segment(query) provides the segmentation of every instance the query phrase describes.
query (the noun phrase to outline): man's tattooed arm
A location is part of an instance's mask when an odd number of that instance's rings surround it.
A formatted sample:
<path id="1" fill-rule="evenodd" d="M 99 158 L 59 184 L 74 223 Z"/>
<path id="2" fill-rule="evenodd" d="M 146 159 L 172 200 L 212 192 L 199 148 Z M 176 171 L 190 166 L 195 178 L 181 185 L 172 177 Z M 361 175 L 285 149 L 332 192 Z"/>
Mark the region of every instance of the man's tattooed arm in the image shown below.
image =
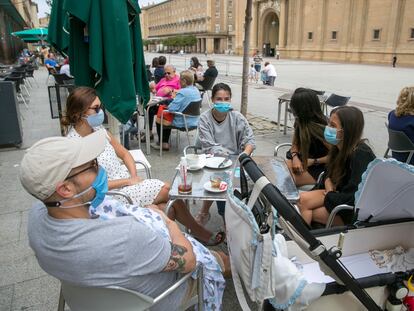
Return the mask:
<path id="1" fill-rule="evenodd" d="M 185 270 L 186 260 L 184 256 L 185 256 L 187 252 L 187 248 L 179 245 L 174 244 L 170 242 L 171 244 L 171 254 L 168 262 L 166 266 L 163 271 L 167 272 L 172 271 L 182 272 Z"/>

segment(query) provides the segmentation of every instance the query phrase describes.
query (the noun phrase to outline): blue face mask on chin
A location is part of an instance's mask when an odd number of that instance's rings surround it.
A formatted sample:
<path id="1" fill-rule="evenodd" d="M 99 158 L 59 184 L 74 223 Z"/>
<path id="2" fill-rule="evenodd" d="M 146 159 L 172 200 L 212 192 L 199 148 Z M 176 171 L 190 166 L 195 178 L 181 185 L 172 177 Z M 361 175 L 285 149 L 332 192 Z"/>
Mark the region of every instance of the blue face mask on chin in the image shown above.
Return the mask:
<path id="1" fill-rule="evenodd" d="M 213 108 L 219 112 L 224 113 L 228 112 L 233 109 L 232 108 L 231 104 L 228 102 L 215 102 Z"/>
<path id="2" fill-rule="evenodd" d="M 92 189 L 96 190 L 95 191 L 95 197 L 91 201 L 75 205 L 61 207 L 66 208 L 76 207 L 84 205 L 90 205 L 91 209 L 95 209 L 103 202 L 107 192 L 108 192 L 108 180 L 106 170 L 99 166 L 98 173 L 92 185 L 83 191 L 75 195 L 71 198 L 60 201 L 58 206 L 61 206 L 61 204 L 69 200 L 80 197 Z"/>
<path id="3" fill-rule="evenodd" d="M 338 144 L 340 140 L 337 138 L 337 134 L 338 130 L 337 129 L 332 127 L 326 126 L 324 132 L 324 137 L 325 139 L 329 144 L 336 145 Z"/>
<path id="4" fill-rule="evenodd" d="M 85 118 L 87 122 L 92 128 L 96 127 L 101 126 L 104 120 L 104 113 L 102 109 L 100 109 L 98 113 L 91 115 L 89 115 L 86 117 Z"/>

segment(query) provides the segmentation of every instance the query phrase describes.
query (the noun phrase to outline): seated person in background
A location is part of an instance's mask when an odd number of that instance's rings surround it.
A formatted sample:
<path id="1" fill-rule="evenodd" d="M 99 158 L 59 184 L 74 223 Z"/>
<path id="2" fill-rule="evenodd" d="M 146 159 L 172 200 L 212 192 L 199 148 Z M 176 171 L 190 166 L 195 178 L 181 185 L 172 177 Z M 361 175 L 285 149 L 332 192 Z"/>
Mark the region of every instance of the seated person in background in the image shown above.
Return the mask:
<path id="1" fill-rule="evenodd" d="M 240 112 L 234 111 L 231 105 L 231 99 L 232 93 L 230 88 L 227 84 L 219 83 L 212 88 L 212 96 L 213 108 L 203 113 L 200 117 L 198 129 L 198 139 L 204 152 L 225 156 L 230 155 L 238 155 L 242 153 L 251 154 L 256 146 L 253 132 L 247 120 Z M 211 205 L 212 201 L 204 201 L 202 208 L 195 219 L 201 224 L 206 224 L 210 218 L 209 209 Z M 224 210 L 225 202 L 217 202 L 220 216 L 224 216 Z"/>
<path id="2" fill-rule="evenodd" d="M 308 184 L 315 184 L 319 176 L 325 169 L 325 165 L 328 161 L 327 155 L 330 147 L 324 138 L 324 129 L 327 124 L 327 120 L 322 111 L 319 100 L 315 92 L 309 89 L 299 88 L 295 90 L 290 102 L 290 108 L 295 118 L 294 131 L 291 150 L 287 152 L 287 164 L 291 172 L 297 186 L 302 186 Z"/>
<path id="3" fill-rule="evenodd" d="M 217 78 L 218 74 L 218 72 L 215 66 L 215 62 L 212 60 L 207 60 L 207 64 L 208 68 L 204 73 L 202 76 L 197 76 L 197 81 L 198 86 L 196 85 L 199 89 L 206 89 L 211 82 L 213 80 Z"/>
<path id="4" fill-rule="evenodd" d="M 174 66 L 170 65 L 165 65 L 165 77 L 160 80 L 157 84 L 151 83 L 150 86 L 151 91 L 157 95 L 155 96 L 164 97 L 166 101 L 159 102 L 167 105 L 171 102 L 173 95 L 175 91 L 180 89 L 180 76 L 176 74 L 176 70 Z M 158 109 L 158 105 L 154 105 L 148 109 L 148 120 L 150 135 L 150 139 L 153 139 L 152 131 L 154 118 L 157 113 Z M 140 139 L 143 143 L 145 140 L 145 135 Z"/>
<path id="5" fill-rule="evenodd" d="M 119 189 L 128 195 L 136 205 L 144 207 L 151 205 L 156 205 L 162 210 L 169 199 L 170 184 L 157 179 L 143 179 L 138 177 L 135 163 L 130 153 L 108 132 L 102 126 L 104 115 L 99 98 L 94 89 L 87 87 L 77 87 L 69 96 L 67 101 L 65 118 L 62 119 L 62 123 L 65 128 L 68 137 L 73 138 L 79 138 L 88 136 L 98 130 L 102 129 L 107 133 L 107 139 L 104 150 L 98 157 L 98 163 L 106 170 L 109 190 L 115 189 Z M 194 236 L 207 243 L 214 245 L 222 242 L 225 236 L 223 232 L 217 232 L 213 233 L 196 223 L 194 219 L 185 207 L 185 203 L 181 200 L 175 200 L 169 214 L 172 219 L 176 219 L 190 229 Z M 120 158 L 124 165 L 120 162 Z"/>
<path id="6" fill-rule="evenodd" d="M 389 128 L 393 130 L 400 131 L 404 132 L 413 143 L 414 141 L 414 86 L 403 88 L 400 93 L 397 101 L 397 105 L 396 109 L 391 111 L 388 115 Z M 409 153 L 392 152 L 392 157 L 402 162 L 406 162 Z M 414 166 L 414 156 L 409 163 Z"/>
<path id="7" fill-rule="evenodd" d="M 203 67 L 199 61 L 197 57 L 192 57 L 190 61 L 190 65 L 189 70 L 193 71 L 195 75 L 195 79 L 196 81 L 199 77 L 202 78 L 203 74 Z"/>
<path id="8" fill-rule="evenodd" d="M 56 74 L 58 67 L 59 67 L 57 62 L 56 62 L 54 53 L 50 53 L 49 52 L 48 57 L 45 61 L 45 65 L 49 71 L 55 72 Z"/>
<path id="9" fill-rule="evenodd" d="M 74 78 L 73 77 L 70 73 L 70 71 L 69 58 L 65 58 L 64 63 L 60 69 L 59 73 L 62 74 L 64 74 L 70 78 Z"/>
<path id="10" fill-rule="evenodd" d="M 120 286 L 154 297 L 160 294 L 175 283 L 182 273 L 187 273 L 195 269 L 196 261 L 208 261 L 217 266 L 216 258 L 222 265 L 214 271 L 224 271 L 228 266 L 226 255 L 217 253 L 213 254 L 183 234 L 176 223 L 170 220 L 153 206 L 135 216 L 131 213 L 123 214 L 117 212 L 117 218 L 91 217 L 91 211 L 99 208 L 104 201 L 107 185 L 105 170 L 97 164 L 96 157 L 105 149 L 106 135 L 104 131 L 98 131 L 84 138 L 50 137 L 35 143 L 24 156 L 20 166 L 20 179 L 23 186 L 29 193 L 45 204 L 37 203 L 29 213 L 28 224 L 29 243 L 42 269 L 60 280 L 81 286 L 103 287 L 110 286 Z M 191 279 L 170 295 L 157 304 L 157 310 L 165 310 L 182 304 L 190 298 L 195 284 Z M 221 297 L 224 287 L 224 281 L 221 276 L 213 271 L 207 270 L 213 281 L 217 281 L 217 291 L 211 294 L 219 296 L 220 300 L 213 300 L 217 304 L 221 303 Z M 202 251 L 196 249 L 200 247 Z"/>
<path id="11" fill-rule="evenodd" d="M 157 83 L 165 76 L 164 66 L 166 65 L 166 59 L 164 56 L 160 56 L 157 60 L 158 62 L 156 65 L 157 66 L 154 70 L 154 82 Z M 155 65 L 154 62 L 153 61 L 153 65 Z"/>
<path id="12" fill-rule="evenodd" d="M 193 86 L 194 82 L 194 76 L 193 71 L 187 70 L 180 73 L 180 83 L 181 89 L 177 92 L 172 101 L 167 107 L 169 111 L 176 112 L 183 112 L 188 106 L 192 102 L 201 100 L 199 90 Z M 169 150 L 169 140 L 171 132 L 171 128 L 163 127 L 163 139 L 162 146 L 163 150 Z M 176 127 L 185 128 L 184 120 L 182 116 L 176 115 L 177 116 L 172 115 L 173 119 L 172 121 L 172 125 Z M 199 116 L 188 116 L 186 120 L 188 128 L 197 127 Z M 156 124 L 159 143 L 152 143 L 151 146 L 156 149 L 160 148 L 160 143 L 161 120 L 157 116 Z M 165 105 L 158 108 L 162 111 L 162 110 L 166 109 Z M 170 125 L 171 123 L 169 124 L 165 124 L 163 125 Z M 166 114 L 163 116 L 166 117 Z"/>
<path id="13" fill-rule="evenodd" d="M 375 159 L 375 155 L 371 149 L 362 138 L 364 126 L 364 120 L 362 112 L 357 107 L 346 106 L 342 106 L 332 110 L 330 118 L 329 125 L 325 127 L 324 135 L 327 142 L 332 145 L 328 157 L 327 171 L 326 178 L 324 182 L 324 189 L 302 192 L 298 204 L 302 216 L 306 223 L 310 225 L 312 221 L 317 222 L 322 224 L 326 224 L 330 213 L 337 205 L 343 204 L 354 205 L 354 196 L 360 182 L 362 175 L 371 161 Z M 335 219 L 334 224 L 337 225 L 349 224 L 352 220 L 353 216 L 353 211 L 341 211 Z"/>

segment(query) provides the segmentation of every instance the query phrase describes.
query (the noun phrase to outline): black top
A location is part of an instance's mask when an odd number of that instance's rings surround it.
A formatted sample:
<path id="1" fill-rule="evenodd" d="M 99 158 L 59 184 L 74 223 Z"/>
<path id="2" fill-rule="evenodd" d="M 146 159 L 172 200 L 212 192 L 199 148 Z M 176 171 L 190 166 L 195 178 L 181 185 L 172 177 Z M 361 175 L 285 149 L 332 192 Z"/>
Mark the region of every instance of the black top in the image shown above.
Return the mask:
<path id="1" fill-rule="evenodd" d="M 161 66 L 157 67 L 154 71 L 154 82 L 157 83 L 165 76 L 164 66 Z"/>
<path id="2" fill-rule="evenodd" d="M 338 205 L 343 204 L 354 205 L 355 201 L 354 195 L 358 188 L 358 186 L 361 181 L 362 174 L 366 171 L 368 164 L 375 159 L 375 155 L 369 146 L 363 142 L 358 145 L 358 146 L 346 164 L 347 170 L 345 175 L 335 191 L 331 191 L 326 194 L 324 202 L 326 209 L 330 212 Z M 352 213 L 339 213 L 346 224 L 352 221 Z"/>
<path id="3" fill-rule="evenodd" d="M 208 67 L 208 69 L 204 72 L 203 76 L 205 77 L 209 77 L 216 78 L 218 76 L 218 72 L 215 66 L 211 66 L 213 67 Z"/>

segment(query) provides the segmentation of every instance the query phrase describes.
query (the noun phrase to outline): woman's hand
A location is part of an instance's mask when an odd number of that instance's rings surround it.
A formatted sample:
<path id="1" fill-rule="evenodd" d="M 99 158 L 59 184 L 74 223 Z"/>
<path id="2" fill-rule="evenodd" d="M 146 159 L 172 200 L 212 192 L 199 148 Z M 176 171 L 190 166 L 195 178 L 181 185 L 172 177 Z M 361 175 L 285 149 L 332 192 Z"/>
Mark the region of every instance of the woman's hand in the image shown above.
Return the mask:
<path id="1" fill-rule="evenodd" d="M 301 175 L 303 172 L 303 166 L 301 160 L 297 157 L 299 156 L 294 156 L 292 160 L 292 169 L 293 173 L 297 175 Z"/>
<path id="2" fill-rule="evenodd" d="M 331 191 L 335 191 L 335 186 L 331 180 L 332 179 L 328 178 L 325 181 L 325 187 L 326 193 Z"/>
<path id="3" fill-rule="evenodd" d="M 136 176 L 129 178 L 128 181 L 128 186 L 131 186 L 137 184 L 143 180 L 140 177 Z"/>

